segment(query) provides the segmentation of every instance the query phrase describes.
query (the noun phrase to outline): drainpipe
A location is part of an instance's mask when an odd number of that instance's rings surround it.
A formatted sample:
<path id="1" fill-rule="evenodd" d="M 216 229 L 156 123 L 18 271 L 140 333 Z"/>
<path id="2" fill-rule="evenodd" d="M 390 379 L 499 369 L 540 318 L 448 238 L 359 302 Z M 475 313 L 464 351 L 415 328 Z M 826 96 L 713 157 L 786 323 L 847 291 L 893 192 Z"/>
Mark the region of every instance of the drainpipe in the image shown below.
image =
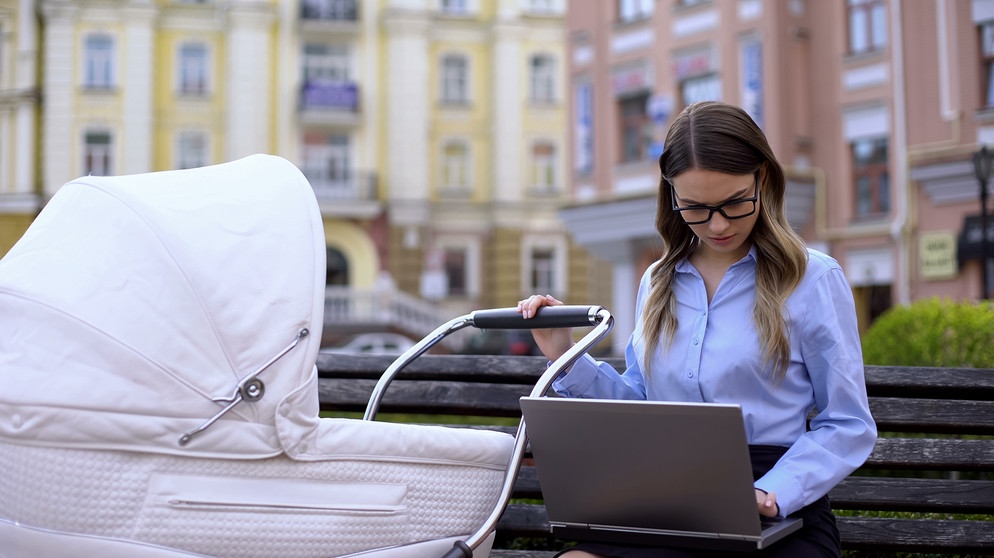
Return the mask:
<path id="1" fill-rule="evenodd" d="M 893 94 L 895 174 L 894 179 L 896 198 L 895 214 L 890 229 L 891 237 L 897 248 L 897 255 L 895 281 L 897 303 L 903 305 L 910 304 L 910 251 L 908 235 L 910 185 L 908 181 L 907 130 L 901 0 L 890 1 L 891 23 L 891 62 L 893 73 L 892 86 Z"/>

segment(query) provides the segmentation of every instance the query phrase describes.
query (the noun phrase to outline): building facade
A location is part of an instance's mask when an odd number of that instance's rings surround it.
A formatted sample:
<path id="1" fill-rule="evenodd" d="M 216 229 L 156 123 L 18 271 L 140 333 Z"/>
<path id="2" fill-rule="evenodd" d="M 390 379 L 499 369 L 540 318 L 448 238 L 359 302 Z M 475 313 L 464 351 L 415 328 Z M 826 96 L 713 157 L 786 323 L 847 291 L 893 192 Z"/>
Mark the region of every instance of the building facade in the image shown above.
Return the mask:
<path id="1" fill-rule="evenodd" d="M 0 0 L 0 254 L 6 253 L 21 236 L 40 209 L 40 198 L 37 187 L 38 125 L 40 94 L 38 76 L 39 30 L 33 0 Z"/>
<path id="2" fill-rule="evenodd" d="M 659 156 L 668 123 L 689 103 L 721 99 L 744 107 L 764 130 L 788 175 L 787 209 L 790 222 L 809 244 L 840 261 L 853 287 L 862 328 L 889 307 L 933 296 L 967 299 L 982 297 L 978 243 L 979 188 L 971 158 L 982 144 L 994 142 L 991 87 L 994 34 L 994 3 L 989 0 L 659 0 L 574 0 L 568 14 L 570 78 L 570 178 L 573 202 L 560 214 L 577 242 L 611 263 L 614 286 L 610 305 L 618 320 L 616 331 L 630 332 L 634 324 L 634 296 L 640 275 L 663 249 L 654 225 Z M 615 351 L 622 350 L 624 334 L 615 337 Z"/>
<path id="3" fill-rule="evenodd" d="M 216 164 L 259 152 L 279 154 L 297 164 L 313 186 L 324 221 L 328 253 L 328 324 L 330 329 L 397 329 L 421 335 L 448 318 L 479 308 L 512 305 L 525 294 L 544 291 L 569 300 L 586 300 L 605 274 L 590 270 L 587 253 L 572 242 L 557 213 L 567 199 L 567 72 L 564 0 L 2 0 L 0 11 L 0 237 L 5 252 L 59 187 L 78 176 L 131 174 Z M 409 324 L 397 316 L 417 316 Z"/>

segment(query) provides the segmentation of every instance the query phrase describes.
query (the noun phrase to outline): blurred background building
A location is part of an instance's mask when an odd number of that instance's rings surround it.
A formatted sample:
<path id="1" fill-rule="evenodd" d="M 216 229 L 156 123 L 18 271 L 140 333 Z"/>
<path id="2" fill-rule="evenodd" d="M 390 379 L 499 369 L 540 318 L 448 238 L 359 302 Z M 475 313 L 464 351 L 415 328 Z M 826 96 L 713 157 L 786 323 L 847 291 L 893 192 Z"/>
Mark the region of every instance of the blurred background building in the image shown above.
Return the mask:
<path id="1" fill-rule="evenodd" d="M 659 156 L 668 123 L 687 103 L 710 98 L 740 104 L 762 125 L 787 171 L 789 219 L 809 244 L 839 259 L 854 287 L 862 328 L 889 307 L 929 297 L 982 298 L 979 186 L 971 158 L 981 145 L 994 140 L 994 0 L 0 0 L 0 256 L 10 248 L 59 186 L 81 175 L 140 173 L 221 163 L 260 151 L 281 155 L 296 163 L 312 184 L 323 215 L 328 249 L 327 338 L 342 332 L 388 330 L 419 337 L 445 320 L 477 308 L 510 306 L 527 293 L 548 292 L 570 302 L 605 304 L 619 319 L 611 343 L 619 354 L 634 323 L 634 294 L 640 274 L 663 249 L 653 227 Z"/>
<path id="2" fill-rule="evenodd" d="M 853 286 L 862 329 L 890 306 L 935 296 L 957 299 L 981 297 L 979 188 L 971 158 L 981 144 L 994 142 L 994 3 L 990 0 L 625 0 L 571 0 L 567 16 L 571 93 L 570 141 L 572 202 L 561 214 L 575 241 L 612 264 L 614 292 L 609 305 L 623 331 L 631 331 L 637 280 L 662 249 L 653 225 L 659 173 L 656 162 L 669 121 L 686 105 L 700 100 L 723 100 L 743 106 L 764 129 L 788 174 L 787 207 L 789 220 L 810 245 L 838 259 Z M 613 340 L 617 352 L 624 340 Z"/>

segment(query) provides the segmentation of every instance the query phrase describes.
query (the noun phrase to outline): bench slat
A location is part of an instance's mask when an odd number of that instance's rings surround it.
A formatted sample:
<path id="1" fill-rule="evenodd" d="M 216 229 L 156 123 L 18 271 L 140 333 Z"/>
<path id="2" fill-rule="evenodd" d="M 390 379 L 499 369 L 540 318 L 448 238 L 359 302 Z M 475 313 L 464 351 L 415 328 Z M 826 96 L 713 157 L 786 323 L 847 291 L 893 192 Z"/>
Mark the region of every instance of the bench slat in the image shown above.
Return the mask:
<path id="1" fill-rule="evenodd" d="M 834 488 L 829 495 L 834 509 L 843 509 L 978 514 L 994 514 L 994 481 L 871 477 L 849 477 Z"/>
<path id="2" fill-rule="evenodd" d="M 994 373 L 987 369 L 963 368 L 944 368 L 940 369 L 920 367 L 866 366 L 865 373 L 867 388 L 870 395 L 928 398 L 940 398 L 986 400 L 994 400 Z"/>
<path id="3" fill-rule="evenodd" d="M 852 517 L 839 517 L 838 522 L 844 549 L 863 549 L 926 552 L 994 554 L 994 530 L 989 522 L 931 519 L 927 520 Z"/>
<path id="4" fill-rule="evenodd" d="M 869 397 L 871 412 L 877 421 L 879 431 L 889 431 L 931 433 L 959 433 L 994 434 L 994 401 L 942 400 L 910 398 Z"/>
<path id="5" fill-rule="evenodd" d="M 874 449 L 863 468 L 886 469 L 952 470 L 975 471 L 991 471 L 994 467 L 994 439 L 965 439 L 905 438 L 878 438 Z"/>

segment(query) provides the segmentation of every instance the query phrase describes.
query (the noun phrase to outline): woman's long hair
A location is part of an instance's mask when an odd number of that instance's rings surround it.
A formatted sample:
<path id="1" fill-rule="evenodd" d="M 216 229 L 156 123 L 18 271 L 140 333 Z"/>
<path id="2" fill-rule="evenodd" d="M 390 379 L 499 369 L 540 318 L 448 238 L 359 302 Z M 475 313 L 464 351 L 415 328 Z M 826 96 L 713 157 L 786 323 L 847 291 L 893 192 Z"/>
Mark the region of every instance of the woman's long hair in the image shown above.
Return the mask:
<path id="1" fill-rule="evenodd" d="M 777 384 L 786 373 L 790 358 L 789 334 L 784 309 L 786 299 L 799 283 L 805 272 L 808 257 L 803 241 L 790 227 L 784 212 L 786 182 L 783 169 L 773 153 L 763 132 L 741 107 L 717 102 L 699 102 L 686 107 L 675 119 L 668 131 L 664 151 L 658 160 L 662 177 L 659 189 L 656 226 L 665 243 L 665 252 L 652 272 L 649 295 L 642 316 L 646 350 L 642 367 L 649 374 L 651 357 L 663 337 L 671 345 L 677 327 L 675 298 L 671 286 L 677 264 L 692 253 L 699 241 L 690 228 L 672 208 L 673 201 L 667 181 L 690 169 L 714 171 L 734 175 L 759 174 L 760 201 L 759 216 L 750 237 L 757 250 L 756 293 L 753 320 L 763 347 L 764 358 L 773 365 L 772 381 Z"/>

